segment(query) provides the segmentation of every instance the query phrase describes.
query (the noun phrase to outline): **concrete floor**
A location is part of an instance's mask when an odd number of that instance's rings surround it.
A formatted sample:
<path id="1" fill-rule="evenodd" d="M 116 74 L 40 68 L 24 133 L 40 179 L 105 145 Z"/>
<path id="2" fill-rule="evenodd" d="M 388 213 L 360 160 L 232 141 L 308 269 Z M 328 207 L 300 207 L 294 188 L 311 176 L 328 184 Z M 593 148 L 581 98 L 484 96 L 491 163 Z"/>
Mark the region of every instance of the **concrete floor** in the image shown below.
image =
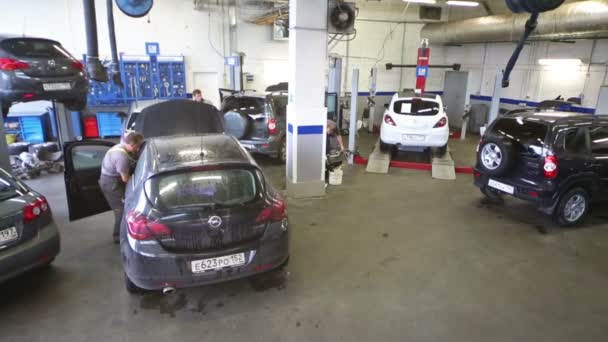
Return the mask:
<path id="1" fill-rule="evenodd" d="M 367 174 L 362 166 L 346 169 L 343 186 L 329 188 L 325 199 L 290 200 L 289 212 L 293 233 L 291 261 L 286 277 L 268 277 L 254 282 L 243 280 L 206 287 L 183 290 L 169 297 L 154 293 L 132 297 L 124 289 L 118 249 L 110 240 L 111 217 L 109 213 L 68 224 L 62 177 L 47 176 L 29 183 L 48 196 L 63 237 L 63 250 L 51 269 L 20 278 L 0 286 L 0 335 L 3 342 L 16 341 L 269 341 L 606 341 L 608 333 L 608 217 L 602 217 L 602 208 L 596 208 L 583 229 L 559 229 L 525 203 L 510 199 L 504 206 L 493 206 L 482 201 L 469 176 L 460 176 L 454 181 L 433 180 L 428 172 L 391 169 L 387 175 Z M 279 184 L 284 184 L 283 168 L 265 162 L 268 174 Z M 538 234 L 537 227 L 552 228 L 548 235 Z"/>

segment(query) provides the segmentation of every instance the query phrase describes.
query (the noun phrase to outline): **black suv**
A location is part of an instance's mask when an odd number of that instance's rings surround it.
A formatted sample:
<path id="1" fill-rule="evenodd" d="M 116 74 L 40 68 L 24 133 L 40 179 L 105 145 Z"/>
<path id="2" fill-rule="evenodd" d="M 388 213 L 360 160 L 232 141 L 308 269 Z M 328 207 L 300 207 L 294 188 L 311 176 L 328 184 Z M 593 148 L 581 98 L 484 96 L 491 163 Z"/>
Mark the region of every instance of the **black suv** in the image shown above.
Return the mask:
<path id="1" fill-rule="evenodd" d="M 477 152 L 477 161 L 474 171 L 474 181 L 484 194 L 494 200 L 499 198 L 505 193 L 537 204 L 543 212 L 553 216 L 558 224 L 565 226 L 572 226 L 582 221 L 587 214 L 592 201 L 602 201 L 608 199 L 608 117 L 595 116 L 551 110 L 545 111 L 520 110 L 498 118 L 490 126 L 478 145 Z"/>
<path id="2" fill-rule="evenodd" d="M 222 99 L 221 112 L 223 114 L 226 133 L 234 135 L 249 152 L 268 155 L 284 163 L 286 159 L 286 111 L 288 99 L 286 94 L 287 90 L 286 85 L 280 89 L 275 86 L 267 89 L 269 93 L 265 95 L 235 93 Z"/>

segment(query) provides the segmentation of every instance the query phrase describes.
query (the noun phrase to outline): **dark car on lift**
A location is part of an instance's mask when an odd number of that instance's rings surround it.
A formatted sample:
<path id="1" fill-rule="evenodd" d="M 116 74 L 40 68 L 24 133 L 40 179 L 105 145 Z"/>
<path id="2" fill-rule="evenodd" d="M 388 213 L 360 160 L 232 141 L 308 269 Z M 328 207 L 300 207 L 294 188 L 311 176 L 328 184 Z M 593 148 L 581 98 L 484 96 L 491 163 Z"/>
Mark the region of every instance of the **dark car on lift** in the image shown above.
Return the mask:
<path id="1" fill-rule="evenodd" d="M 63 103 L 68 109 L 76 111 L 82 110 L 86 105 L 88 86 L 83 64 L 75 58 L 58 42 L 50 39 L 5 35 L 0 35 L 0 105 L 3 116 L 7 115 L 11 105 L 15 102 L 25 102 L 43 100 L 56 100 Z"/>
<path id="2" fill-rule="evenodd" d="M 253 153 L 267 155 L 272 157 L 283 163 L 286 161 L 286 139 L 287 91 L 287 83 L 280 83 L 266 88 L 267 94 L 263 95 L 252 93 L 233 93 L 226 97 L 220 90 L 222 100 L 221 111 L 224 117 L 226 132 L 237 138 L 246 149 Z"/>
<path id="3" fill-rule="evenodd" d="M 161 289 L 165 292 L 170 292 L 177 288 L 200 285 L 248 276 L 278 268 L 285 264 L 288 257 L 288 236 L 285 204 L 246 150 L 233 137 L 224 134 L 221 118 L 215 107 L 190 101 L 173 100 L 146 107 L 135 119 L 136 127 L 146 134 L 147 141 L 141 151 L 134 175 L 127 185 L 125 209 L 121 232 L 121 246 L 127 291 L 138 292 L 144 289 Z M 66 183 L 70 220 L 74 220 L 109 210 L 98 184 L 101 160 L 113 143 L 97 140 L 66 143 Z"/>
<path id="4" fill-rule="evenodd" d="M 49 265 L 55 258 L 60 250 L 60 237 L 58 228 L 54 222 L 51 210 L 45 197 L 31 189 L 25 184 L 0 168 L 0 282 L 4 281 L 34 269 Z"/>
<path id="5" fill-rule="evenodd" d="M 474 171 L 474 181 L 484 194 L 494 200 L 501 200 L 501 195 L 506 194 L 534 203 L 545 213 L 553 216 L 557 223 L 564 226 L 571 226 L 581 222 L 587 214 L 592 202 L 600 202 L 608 200 L 608 118 L 604 117 L 553 110 L 516 110 L 496 119 L 488 128 L 477 147 L 477 161 Z"/>

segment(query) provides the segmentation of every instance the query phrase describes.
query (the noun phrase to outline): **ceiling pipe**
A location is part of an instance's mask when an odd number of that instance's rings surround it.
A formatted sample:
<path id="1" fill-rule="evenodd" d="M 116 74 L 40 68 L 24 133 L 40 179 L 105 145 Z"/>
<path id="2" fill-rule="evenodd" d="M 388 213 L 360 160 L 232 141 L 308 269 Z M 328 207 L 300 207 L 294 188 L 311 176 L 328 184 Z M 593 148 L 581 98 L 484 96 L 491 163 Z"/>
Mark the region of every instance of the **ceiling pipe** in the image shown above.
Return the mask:
<path id="1" fill-rule="evenodd" d="M 86 65 L 89 78 L 97 81 L 104 82 L 108 82 L 108 75 L 99 58 L 98 42 L 96 21 L 95 0 L 83 0 L 83 4 L 85 24 L 87 47 Z"/>
<path id="2" fill-rule="evenodd" d="M 553 40 L 599 38 L 608 38 L 608 0 L 589 0 L 563 5 L 557 9 L 543 14 L 539 18 L 535 31 L 530 35 L 529 40 Z M 421 31 L 421 37 L 427 38 L 432 44 L 452 44 L 475 43 L 506 42 L 518 41 L 523 34 L 529 14 L 518 14 L 516 15 L 501 15 L 481 17 L 445 23 L 426 24 Z"/>
<path id="3" fill-rule="evenodd" d="M 121 78 L 116 41 L 115 26 L 113 8 L 113 0 L 106 0 L 107 12 L 107 19 L 109 36 L 112 59 L 110 67 L 111 76 L 114 83 L 118 86 L 122 88 L 123 84 Z"/>

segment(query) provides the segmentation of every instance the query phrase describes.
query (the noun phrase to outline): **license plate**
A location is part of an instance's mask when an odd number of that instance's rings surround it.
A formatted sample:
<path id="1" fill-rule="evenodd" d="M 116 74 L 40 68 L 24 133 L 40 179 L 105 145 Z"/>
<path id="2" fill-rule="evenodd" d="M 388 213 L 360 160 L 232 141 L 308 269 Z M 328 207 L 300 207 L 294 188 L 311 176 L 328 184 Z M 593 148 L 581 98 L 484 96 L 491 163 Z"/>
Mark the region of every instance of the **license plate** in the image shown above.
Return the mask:
<path id="1" fill-rule="evenodd" d="M 44 83 L 43 85 L 43 89 L 46 91 L 53 91 L 66 90 L 70 90 L 71 88 L 71 84 L 69 83 Z"/>
<path id="2" fill-rule="evenodd" d="M 254 145 L 250 144 L 242 144 L 242 145 L 244 148 L 249 150 L 254 149 Z"/>
<path id="3" fill-rule="evenodd" d="M 227 267 L 231 267 L 243 265 L 245 264 L 245 253 L 239 253 L 237 254 L 200 260 L 196 260 L 191 262 L 191 268 L 193 273 L 202 273 L 208 271 L 215 270 Z"/>
<path id="4" fill-rule="evenodd" d="M 424 135 L 405 134 L 404 134 L 402 137 L 404 141 L 424 141 L 425 137 Z"/>
<path id="5" fill-rule="evenodd" d="M 11 227 L 11 228 L 0 230 L 0 243 L 9 242 L 17 239 L 18 237 L 17 230 L 15 227 Z"/>
<path id="6" fill-rule="evenodd" d="M 488 183 L 488 186 L 502 191 L 512 195 L 513 193 L 514 195 L 514 189 L 516 189 L 512 186 L 490 179 Z"/>

